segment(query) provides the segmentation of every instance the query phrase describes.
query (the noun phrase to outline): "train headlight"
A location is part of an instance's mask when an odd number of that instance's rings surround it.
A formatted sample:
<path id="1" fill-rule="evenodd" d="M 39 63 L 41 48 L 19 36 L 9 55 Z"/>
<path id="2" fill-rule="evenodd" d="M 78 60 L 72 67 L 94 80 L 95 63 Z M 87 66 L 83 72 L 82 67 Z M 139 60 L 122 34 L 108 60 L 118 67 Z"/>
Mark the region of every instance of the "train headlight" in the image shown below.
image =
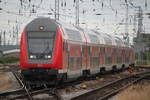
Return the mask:
<path id="1" fill-rule="evenodd" d="M 51 55 L 49 55 L 46 57 L 50 59 L 51 57 Z"/>
<path id="2" fill-rule="evenodd" d="M 34 55 L 30 55 L 31 60 L 32 58 L 36 58 L 36 56 Z"/>
<path id="3" fill-rule="evenodd" d="M 44 30 L 44 26 L 40 26 L 39 28 L 40 30 Z"/>
<path id="4" fill-rule="evenodd" d="M 46 55 L 45 58 L 50 59 L 51 57 L 51 55 Z"/>

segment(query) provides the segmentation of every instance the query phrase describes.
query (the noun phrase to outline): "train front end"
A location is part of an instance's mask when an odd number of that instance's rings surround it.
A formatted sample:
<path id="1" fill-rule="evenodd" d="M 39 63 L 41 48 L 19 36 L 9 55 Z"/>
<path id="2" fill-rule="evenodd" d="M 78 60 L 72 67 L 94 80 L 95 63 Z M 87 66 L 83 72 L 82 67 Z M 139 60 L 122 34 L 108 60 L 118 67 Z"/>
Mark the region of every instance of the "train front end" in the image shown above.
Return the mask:
<path id="1" fill-rule="evenodd" d="M 30 22 L 25 28 L 23 34 L 22 32 L 20 47 L 20 65 L 21 73 L 26 81 L 34 83 L 51 83 L 55 82 L 56 79 L 60 79 L 61 77 L 60 73 L 58 72 L 63 69 L 62 62 L 62 38 L 60 29 L 57 23 L 53 20 L 49 18 L 37 18 Z"/>

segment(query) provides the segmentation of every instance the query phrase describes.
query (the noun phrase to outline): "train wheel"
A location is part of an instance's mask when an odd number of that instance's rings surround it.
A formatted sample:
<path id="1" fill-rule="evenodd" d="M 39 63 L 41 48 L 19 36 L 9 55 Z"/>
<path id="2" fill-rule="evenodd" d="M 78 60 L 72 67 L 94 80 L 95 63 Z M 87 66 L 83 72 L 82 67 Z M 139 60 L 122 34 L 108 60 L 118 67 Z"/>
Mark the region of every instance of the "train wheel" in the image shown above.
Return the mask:
<path id="1" fill-rule="evenodd" d="M 84 70 L 82 73 L 82 80 L 86 80 L 90 75 L 90 71 L 88 70 Z"/>
<path id="2" fill-rule="evenodd" d="M 87 76 L 87 71 L 85 69 L 82 73 L 82 76 L 85 77 Z"/>
<path id="3" fill-rule="evenodd" d="M 86 70 L 83 70 L 82 73 L 81 80 L 85 80 L 87 76 L 87 74 Z"/>
<path id="4" fill-rule="evenodd" d="M 63 74 L 62 77 L 61 82 L 64 83 L 67 81 L 67 74 Z"/>
<path id="5" fill-rule="evenodd" d="M 121 67 L 121 71 L 124 71 L 125 69 L 125 65 L 124 63 Z"/>
<path id="6" fill-rule="evenodd" d="M 63 74 L 61 79 L 58 83 L 60 87 L 64 88 L 65 84 L 66 81 L 67 83 L 67 74 Z"/>
<path id="7" fill-rule="evenodd" d="M 130 66 L 134 68 L 135 66 L 135 64 L 133 62 Z"/>
<path id="8" fill-rule="evenodd" d="M 36 84 L 30 84 L 31 89 L 36 89 L 37 88 Z"/>
<path id="9" fill-rule="evenodd" d="M 114 75 L 117 71 L 117 66 L 113 66 L 112 68 L 112 72 Z"/>
<path id="10" fill-rule="evenodd" d="M 101 68 L 100 70 L 100 74 L 103 75 L 104 75 L 106 71 L 105 68 Z"/>

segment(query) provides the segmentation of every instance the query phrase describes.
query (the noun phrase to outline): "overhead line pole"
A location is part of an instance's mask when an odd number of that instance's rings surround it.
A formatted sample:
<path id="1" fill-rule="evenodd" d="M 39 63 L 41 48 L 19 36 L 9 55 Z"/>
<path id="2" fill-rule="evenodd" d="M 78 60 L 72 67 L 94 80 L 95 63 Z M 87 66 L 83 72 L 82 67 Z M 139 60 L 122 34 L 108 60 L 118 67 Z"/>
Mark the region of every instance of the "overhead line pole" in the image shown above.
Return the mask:
<path id="1" fill-rule="evenodd" d="M 125 35 L 128 45 L 129 43 L 129 39 L 128 26 L 128 9 L 129 11 L 128 6 L 128 1 L 126 0 L 126 22 L 125 29 L 125 33 L 126 37 Z"/>
<path id="2" fill-rule="evenodd" d="M 6 31 L 3 31 L 4 43 L 4 47 L 6 44 Z"/>
<path id="3" fill-rule="evenodd" d="M 55 0 L 55 20 L 59 20 L 59 0 Z"/>
<path id="4" fill-rule="evenodd" d="M 79 26 L 79 0 L 76 0 L 76 25 Z"/>
<path id="5" fill-rule="evenodd" d="M 141 7 L 139 5 L 138 10 L 139 8 L 138 13 L 138 28 L 137 37 L 140 38 L 140 33 L 142 32 L 143 22 L 142 24 L 143 20 L 143 12 Z"/>

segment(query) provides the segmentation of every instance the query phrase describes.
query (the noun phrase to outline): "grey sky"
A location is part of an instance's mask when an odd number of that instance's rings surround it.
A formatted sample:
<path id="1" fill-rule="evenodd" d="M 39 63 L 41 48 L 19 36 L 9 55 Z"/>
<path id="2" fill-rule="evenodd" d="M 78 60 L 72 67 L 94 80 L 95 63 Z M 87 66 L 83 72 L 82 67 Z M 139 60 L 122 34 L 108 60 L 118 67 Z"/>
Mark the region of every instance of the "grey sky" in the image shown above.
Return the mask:
<path id="1" fill-rule="evenodd" d="M 80 26 L 84 27 L 85 28 L 90 28 L 99 29 L 100 32 L 116 35 L 122 36 L 122 34 L 120 34 L 125 32 L 125 26 L 123 25 L 119 25 L 120 22 L 125 23 L 125 17 L 126 11 L 125 0 L 80 0 Z M 7 35 L 6 37 L 9 42 L 13 42 L 12 38 L 14 38 L 17 36 L 12 34 L 13 33 L 13 28 L 15 29 L 17 25 L 20 30 L 19 31 L 20 34 L 24 26 L 27 22 L 35 17 L 40 16 L 48 16 L 52 18 L 54 18 L 54 2 L 56 0 L 31 0 L 31 2 L 28 1 L 30 0 L 21 0 L 23 1 L 22 6 L 20 0 L 3 0 L 0 4 L 0 6 L 3 10 L 0 11 L 0 30 L 1 32 L 6 31 Z M 75 22 L 75 5 L 74 0 L 60 0 L 60 20 L 66 22 L 74 24 Z M 129 32 L 132 37 L 136 35 L 134 31 L 133 30 L 133 23 L 134 23 L 133 19 L 133 15 L 136 14 L 138 9 L 133 8 L 129 3 L 129 19 L 128 21 L 130 25 L 129 26 Z M 148 0 L 126 0 L 132 2 L 135 6 L 141 6 L 144 12 L 145 13 L 150 12 L 150 1 Z M 143 20 L 145 31 L 150 32 L 150 26 L 149 24 L 150 20 L 147 15 L 144 15 L 144 20 Z M 33 5 L 35 5 L 34 9 L 36 13 L 30 13 L 33 12 Z M 47 13 L 52 13 L 53 15 L 47 15 Z M 95 15 L 98 14 L 98 13 L 103 15 Z M 85 24 L 82 23 L 87 23 Z"/>

